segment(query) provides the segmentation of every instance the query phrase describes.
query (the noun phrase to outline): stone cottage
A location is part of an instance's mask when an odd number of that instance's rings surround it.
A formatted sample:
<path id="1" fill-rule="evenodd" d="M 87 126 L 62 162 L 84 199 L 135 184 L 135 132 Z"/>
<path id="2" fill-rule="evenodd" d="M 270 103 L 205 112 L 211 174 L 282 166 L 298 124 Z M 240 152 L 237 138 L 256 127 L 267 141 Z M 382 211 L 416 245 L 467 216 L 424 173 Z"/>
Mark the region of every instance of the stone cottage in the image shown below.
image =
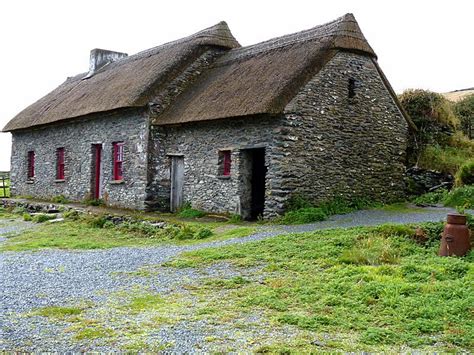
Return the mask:
<path id="1" fill-rule="evenodd" d="M 13 134 L 11 166 L 12 194 L 48 198 L 61 194 L 72 200 L 102 199 L 109 205 L 138 209 L 174 211 L 187 201 L 199 209 L 220 213 L 237 213 L 249 219 L 262 215 L 269 218 L 284 211 L 286 200 L 296 193 L 315 203 L 339 197 L 350 199 L 363 196 L 374 200 L 389 200 L 402 196 L 407 132 L 411 124 L 378 64 L 376 55 L 364 37 L 352 13 L 331 22 L 308 30 L 243 47 L 234 38 L 225 21 L 188 37 L 129 56 L 124 53 L 95 49 L 91 51 L 89 71 L 69 78 L 56 89 L 18 114 L 2 130 Z"/>

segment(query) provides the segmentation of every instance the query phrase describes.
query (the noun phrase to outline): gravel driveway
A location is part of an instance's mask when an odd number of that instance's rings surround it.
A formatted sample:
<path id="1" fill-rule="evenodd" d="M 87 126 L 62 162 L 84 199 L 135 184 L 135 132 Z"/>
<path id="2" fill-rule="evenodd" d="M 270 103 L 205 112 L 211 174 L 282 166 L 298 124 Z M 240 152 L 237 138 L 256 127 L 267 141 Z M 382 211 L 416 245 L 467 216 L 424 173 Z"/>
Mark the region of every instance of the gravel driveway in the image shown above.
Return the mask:
<path id="1" fill-rule="evenodd" d="M 278 235 L 339 227 L 368 226 L 386 223 L 406 223 L 442 220 L 453 209 L 444 208 L 425 208 L 415 212 L 395 212 L 380 210 L 366 210 L 331 217 L 328 221 L 305 225 L 291 226 L 262 226 L 258 233 L 247 237 L 188 246 L 164 246 L 141 248 L 120 248 L 92 251 L 73 251 L 47 250 L 36 252 L 4 252 L 0 254 L 0 350 L 17 351 L 112 351 L 121 349 L 120 339 L 113 344 L 104 344 L 92 341 L 73 341 L 71 332 L 65 332 L 68 324 L 60 321 L 52 322 L 45 317 L 28 316 L 28 312 L 43 307 L 53 305 L 70 305 L 87 302 L 94 304 L 107 303 L 116 292 L 130 293 L 139 290 L 155 291 L 164 295 L 187 291 L 183 287 L 208 277 L 229 277 L 242 274 L 242 270 L 236 270 L 230 265 L 223 263 L 202 269 L 191 269 L 159 268 L 152 277 L 129 277 L 123 276 L 151 265 L 156 265 L 170 260 L 182 252 L 203 248 L 255 241 Z M 193 324 L 182 322 L 163 327 L 148 337 L 168 346 L 166 351 L 179 352 L 205 351 L 213 348 L 208 337 L 224 338 L 238 349 L 262 331 L 261 327 L 250 327 L 245 331 L 236 332 L 232 327 L 218 327 L 200 320 Z M 18 221 L 0 224 L 0 235 L 32 227 L 30 223 Z M 277 336 L 266 330 L 265 337 Z M 246 270 L 247 276 L 252 277 L 253 270 Z M 291 335 L 292 329 L 281 329 Z"/>

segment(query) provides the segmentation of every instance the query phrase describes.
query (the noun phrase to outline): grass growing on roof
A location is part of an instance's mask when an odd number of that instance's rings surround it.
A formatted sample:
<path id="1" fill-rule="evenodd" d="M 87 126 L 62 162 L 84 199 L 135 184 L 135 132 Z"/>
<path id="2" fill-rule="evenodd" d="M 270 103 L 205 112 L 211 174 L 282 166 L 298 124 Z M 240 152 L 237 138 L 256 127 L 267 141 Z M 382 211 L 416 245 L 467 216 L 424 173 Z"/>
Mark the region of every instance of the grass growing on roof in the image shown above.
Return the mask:
<path id="1" fill-rule="evenodd" d="M 293 351 L 344 350 L 398 351 L 402 345 L 412 349 L 447 351 L 465 351 L 474 347 L 474 323 L 472 317 L 474 301 L 474 251 L 464 258 L 441 258 L 436 255 L 440 244 L 435 235 L 443 228 L 441 223 L 432 223 L 423 227 L 431 235 L 428 245 L 420 245 L 412 239 L 415 227 L 390 225 L 372 228 L 359 228 L 313 232 L 304 234 L 281 236 L 258 242 L 201 250 L 184 254 L 167 265 L 178 267 L 198 267 L 224 261 L 243 266 L 263 265 L 264 269 L 256 280 L 237 282 L 223 279 L 205 283 L 196 291 L 215 308 L 234 308 L 236 312 L 259 313 L 280 325 L 293 325 L 302 330 L 319 334 L 327 334 L 331 340 L 325 347 L 287 342 L 279 345 L 279 349 L 291 344 Z M 218 297 L 212 297 L 219 290 Z"/>

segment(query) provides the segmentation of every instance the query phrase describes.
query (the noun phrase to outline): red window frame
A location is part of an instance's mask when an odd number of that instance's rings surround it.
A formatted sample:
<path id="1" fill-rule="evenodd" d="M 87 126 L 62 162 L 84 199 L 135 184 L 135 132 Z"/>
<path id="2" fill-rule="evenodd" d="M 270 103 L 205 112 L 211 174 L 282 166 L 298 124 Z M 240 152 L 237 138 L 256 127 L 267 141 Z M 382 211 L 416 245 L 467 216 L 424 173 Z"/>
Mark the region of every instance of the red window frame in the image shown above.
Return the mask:
<path id="1" fill-rule="evenodd" d="M 64 180 L 65 178 L 65 150 L 62 146 L 62 148 L 57 148 L 56 153 L 56 167 L 57 165 L 56 178 L 59 180 Z"/>
<path id="2" fill-rule="evenodd" d="M 123 178 L 123 171 L 124 149 L 124 143 L 122 142 L 114 142 L 113 145 L 113 176 L 114 180 L 122 180 Z"/>
<path id="3" fill-rule="evenodd" d="M 223 157 L 223 176 L 230 176 L 231 172 L 231 151 L 229 150 L 225 151 L 222 151 Z"/>
<path id="4" fill-rule="evenodd" d="M 28 179 L 33 179 L 35 175 L 35 152 L 33 151 L 28 151 L 28 168 L 27 175 Z"/>

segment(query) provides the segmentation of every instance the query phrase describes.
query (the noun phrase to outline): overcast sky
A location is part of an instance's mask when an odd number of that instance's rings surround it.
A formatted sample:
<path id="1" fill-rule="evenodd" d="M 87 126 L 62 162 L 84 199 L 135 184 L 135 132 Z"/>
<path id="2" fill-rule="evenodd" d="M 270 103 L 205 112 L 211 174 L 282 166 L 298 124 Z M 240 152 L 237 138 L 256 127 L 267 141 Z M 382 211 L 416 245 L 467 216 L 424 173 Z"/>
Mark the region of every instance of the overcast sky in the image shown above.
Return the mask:
<path id="1" fill-rule="evenodd" d="M 70 76 L 87 71 L 90 50 L 94 48 L 110 49 L 130 54 L 189 35 L 222 20 L 226 21 L 237 40 L 244 46 L 274 37 L 306 29 L 332 20 L 350 11 L 354 14 L 363 32 L 378 56 L 380 65 L 397 93 L 409 88 L 421 88 L 444 92 L 474 86 L 474 28 L 473 24 L 474 0 L 430 1 L 413 0 L 381 1 L 336 0 L 324 1 L 275 0 L 269 1 L 248 0 L 220 1 L 197 0 L 192 1 L 100 0 L 63 1 L 43 0 L 7 0 L 0 3 L 0 30 L 1 46 L 0 65 L 2 72 L 0 83 L 0 126 L 2 127 L 20 111 L 49 92 Z M 9 170 L 11 136 L 7 134 L 0 134 L 0 170 Z"/>

